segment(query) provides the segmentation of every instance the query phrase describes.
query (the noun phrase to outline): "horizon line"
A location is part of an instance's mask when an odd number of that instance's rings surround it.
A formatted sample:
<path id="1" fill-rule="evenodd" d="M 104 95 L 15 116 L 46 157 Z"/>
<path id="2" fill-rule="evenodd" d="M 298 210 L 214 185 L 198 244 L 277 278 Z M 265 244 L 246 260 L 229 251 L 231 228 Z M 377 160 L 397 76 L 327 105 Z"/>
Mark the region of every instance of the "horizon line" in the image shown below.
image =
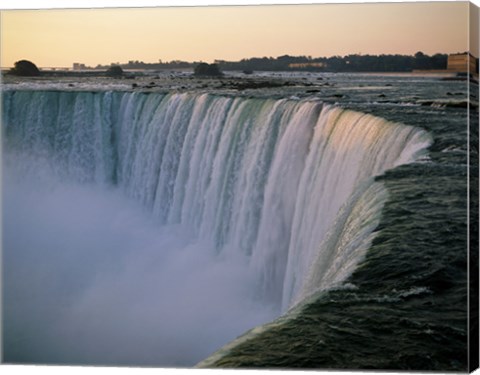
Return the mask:
<path id="1" fill-rule="evenodd" d="M 444 52 L 437 52 L 431 55 L 426 54 L 422 51 L 418 51 L 414 54 L 386 53 L 378 54 L 348 53 L 350 54 L 342 55 L 318 56 L 314 57 L 310 55 L 291 55 L 287 53 L 276 56 L 261 56 L 244 57 L 238 60 L 227 60 L 218 58 L 213 60 L 212 64 L 220 62 L 235 63 L 245 60 L 256 59 L 262 59 L 266 58 L 271 59 L 277 59 L 284 56 L 295 57 L 306 57 L 313 60 L 318 59 L 327 59 L 336 57 L 343 58 L 350 56 L 374 56 L 378 57 L 383 56 L 403 56 L 414 57 L 416 53 L 420 52 L 425 54 L 425 56 L 446 55 L 457 55 L 468 54 L 477 59 L 480 58 L 469 51 L 457 52 L 452 53 Z M 176 59 L 165 61 L 148 62 L 139 60 L 132 60 L 125 62 L 98 63 L 94 66 L 84 64 L 86 68 L 94 69 L 98 66 L 127 65 L 131 61 L 150 65 L 157 64 L 167 64 L 175 62 L 182 62 L 190 64 L 197 64 L 207 62 L 203 60 L 192 61 Z M 39 69 L 57 69 L 62 68 L 71 69 L 74 64 L 83 64 L 80 60 L 70 62 L 70 66 L 61 65 L 39 66 Z M 12 68 L 15 66 L 0 66 L 0 70 Z M 27 60 L 36 63 L 30 59 L 25 58 L 16 61 Z"/>

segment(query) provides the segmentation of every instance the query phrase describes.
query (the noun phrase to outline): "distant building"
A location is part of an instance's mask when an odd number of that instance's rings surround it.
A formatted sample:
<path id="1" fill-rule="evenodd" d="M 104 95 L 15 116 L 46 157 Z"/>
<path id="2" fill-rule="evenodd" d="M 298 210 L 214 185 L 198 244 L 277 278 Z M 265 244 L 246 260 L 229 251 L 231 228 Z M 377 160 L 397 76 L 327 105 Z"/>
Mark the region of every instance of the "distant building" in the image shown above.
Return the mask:
<path id="1" fill-rule="evenodd" d="M 477 72 L 477 59 L 469 53 L 460 53 L 456 54 L 452 54 L 448 56 L 447 65 L 447 69 L 448 71 L 465 73 L 469 72 L 473 74 Z"/>
<path id="2" fill-rule="evenodd" d="M 81 63 L 73 63 L 73 70 L 84 70 L 86 69 L 86 65 Z"/>

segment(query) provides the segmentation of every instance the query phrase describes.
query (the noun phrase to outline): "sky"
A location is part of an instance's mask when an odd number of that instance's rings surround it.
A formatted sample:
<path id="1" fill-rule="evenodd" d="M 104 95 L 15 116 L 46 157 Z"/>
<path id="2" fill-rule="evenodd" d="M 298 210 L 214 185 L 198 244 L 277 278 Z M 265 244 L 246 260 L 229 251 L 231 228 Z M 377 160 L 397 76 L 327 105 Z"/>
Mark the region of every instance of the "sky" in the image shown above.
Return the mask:
<path id="1" fill-rule="evenodd" d="M 436 2 L 418 3 L 401 3 L 263 5 L 237 6 L 76 9 L 1 10 L 1 67 L 9 67 L 22 58 L 30 60 L 40 67 L 71 67 L 75 61 L 90 66 L 137 60 L 149 63 L 176 60 L 212 62 L 216 60 L 238 60 L 251 57 L 275 57 L 283 55 L 303 55 L 315 57 L 354 54 L 413 54 L 419 51 L 429 54 L 462 52 L 468 50 L 468 2 Z M 479 55 L 477 47 L 473 54 Z"/>

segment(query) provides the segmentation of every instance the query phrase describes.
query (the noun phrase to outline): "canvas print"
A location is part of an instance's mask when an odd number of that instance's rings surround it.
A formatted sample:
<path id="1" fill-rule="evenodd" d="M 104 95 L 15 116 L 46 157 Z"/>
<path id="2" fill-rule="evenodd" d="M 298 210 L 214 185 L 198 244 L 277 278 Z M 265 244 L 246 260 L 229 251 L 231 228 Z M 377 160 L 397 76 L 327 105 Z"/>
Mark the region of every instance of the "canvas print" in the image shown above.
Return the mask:
<path id="1" fill-rule="evenodd" d="M 2 246 L 2 362 L 8 364 L 221 368 L 470 372 L 478 366 L 478 7 L 470 2 L 393 3 L 189 6 L 64 9 L 1 10 Z"/>

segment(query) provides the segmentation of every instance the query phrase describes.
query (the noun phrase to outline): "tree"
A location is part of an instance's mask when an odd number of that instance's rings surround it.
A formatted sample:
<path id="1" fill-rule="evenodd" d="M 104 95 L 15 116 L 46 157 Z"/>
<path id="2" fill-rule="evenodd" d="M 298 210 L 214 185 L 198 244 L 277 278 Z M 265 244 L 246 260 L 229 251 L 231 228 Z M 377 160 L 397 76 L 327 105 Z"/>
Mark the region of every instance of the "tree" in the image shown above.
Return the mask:
<path id="1" fill-rule="evenodd" d="M 220 70 L 217 64 L 213 64 L 201 63 L 194 68 L 194 75 L 197 76 L 222 76 L 223 74 Z"/>
<path id="2" fill-rule="evenodd" d="M 106 74 L 108 76 L 117 78 L 123 76 L 123 69 L 118 65 L 113 65 L 107 69 Z"/>
<path id="3" fill-rule="evenodd" d="M 429 69 L 430 67 L 430 60 L 429 56 L 425 55 L 424 53 L 419 51 L 413 56 L 415 56 L 414 67 L 416 69 Z"/>
<path id="4" fill-rule="evenodd" d="M 30 61 L 26 60 L 22 60 L 15 62 L 14 67 L 10 71 L 11 74 L 21 76 L 36 76 L 40 75 L 40 72 L 36 65 Z"/>

